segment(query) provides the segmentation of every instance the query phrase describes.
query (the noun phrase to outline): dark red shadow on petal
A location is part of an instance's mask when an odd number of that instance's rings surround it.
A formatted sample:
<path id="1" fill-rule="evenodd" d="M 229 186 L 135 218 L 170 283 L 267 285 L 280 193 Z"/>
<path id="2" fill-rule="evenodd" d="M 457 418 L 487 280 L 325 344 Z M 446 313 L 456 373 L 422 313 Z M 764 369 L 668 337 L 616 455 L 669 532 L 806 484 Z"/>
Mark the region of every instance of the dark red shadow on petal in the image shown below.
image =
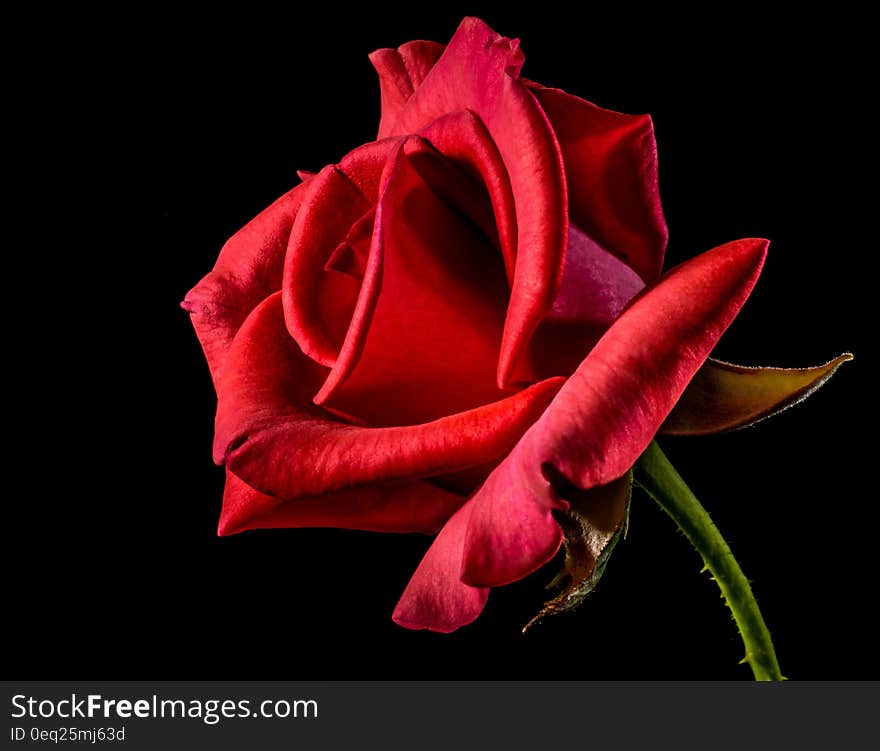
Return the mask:
<path id="1" fill-rule="evenodd" d="M 490 238 L 495 237 L 503 258 L 509 286 L 513 283 L 516 258 L 517 229 L 515 203 L 508 175 L 502 158 L 484 125 L 473 112 L 466 110 L 440 117 L 423 130 L 419 134 L 439 151 L 445 158 L 463 169 L 487 193 L 494 220 L 494 226 L 492 232 L 482 231 Z M 457 203 L 460 208 L 463 202 L 459 199 Z M 478 224 L 483 227 L 485 219 Z"/>
<path id="2" fill-rule="evenodd" d="M 479 19 L 465 18 L 443 53 L 404 107 L 393 132 L 402 135 L 418 132 L 443 115 L 460 110 L 471 110 L 485 126 L 505 165 L 515 202 L 517 226 L 517 250 L 511 297 L 506 315 L 497 372 L 498 383 L 503 389 L 518 380 L 514 372 L 524 354 L 528 342 L 544 315 L 550 310 L 559 285 L 566 242 L 568 201 L 561 153 L 548 119 L 532 94 L 518 78 L 524 58 L 517 41 L 501 37 Z"/>
<path id="3" fill-rule="evenodd" d="M 350 227 L 345 238 L 331 254 L 325 265 L 325 271 L 335 271 L 348 275 L 357 281 L 359 286 L 366 271 L 375 218 L 375 209 L 372 208 Z M 354 307 L 352 302 L 349 319 Z"/>
<path id="4" fill-rule="evenodd" d="M 420 138 L 405 140 L 387 165 L 377 209 L 371 249 L 357 310 L 336 363 L 314 401 L 375 426 L 404 425 L 422 423 L 496 401 L 505 395 L 497 388 L 495 376 L 507 297 L 507 285 L 488 194 L 479 183 Z"/>

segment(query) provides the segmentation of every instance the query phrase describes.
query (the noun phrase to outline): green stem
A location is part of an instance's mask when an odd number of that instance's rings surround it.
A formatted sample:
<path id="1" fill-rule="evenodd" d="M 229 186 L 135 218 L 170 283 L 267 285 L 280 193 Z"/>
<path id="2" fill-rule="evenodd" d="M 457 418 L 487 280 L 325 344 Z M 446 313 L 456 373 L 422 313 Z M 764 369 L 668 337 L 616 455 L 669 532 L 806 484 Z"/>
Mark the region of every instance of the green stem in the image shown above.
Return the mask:
<path id="1" fill-rule="evenodd" d="M 707 568 L 717 582 L 736 622 L 746 649 L 746 656 L 743 661 L 750 664 L 756 680 L 773 681 L 784 680 L 779 667 L 770 635 L 748 582 L 728 545 L 708 514 L 656 443 L 652 442 L 635 466 L 636 480 L 672 518 L 701 556 Z"/>

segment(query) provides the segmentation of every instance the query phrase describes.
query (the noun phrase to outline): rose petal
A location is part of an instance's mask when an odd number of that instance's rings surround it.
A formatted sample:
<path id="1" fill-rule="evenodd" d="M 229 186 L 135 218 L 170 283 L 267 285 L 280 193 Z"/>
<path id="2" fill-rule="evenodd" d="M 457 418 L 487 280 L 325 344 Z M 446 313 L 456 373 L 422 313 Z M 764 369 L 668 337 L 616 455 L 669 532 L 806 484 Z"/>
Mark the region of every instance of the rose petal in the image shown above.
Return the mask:
<path id="1" fill-rule="evenodd" d="M 380 139 L 390 135 L 401 111 L 443 52 L 444 46 L 436 42 L 417 40 L 405 44 L 395 49 L 386 48 L 377 50 L 370 55 L 370 60 L 380 77 L 381 116 L 378 134 Z"/>
<path id="2" fill-rule="evenodd" d="M 325 167 L 311 182 L 291 231 L 284 262 L 282 283 L 285 317 L 289 333 L 312 359 L 328 367 L 333 365 L 350 324 L 360 288 L 360 277 L 349 269 L 339 270 L 336 266 L 345 244 L 357 253 L 365 230 L 369 233 L 373 208 L 378 194 L 379 182 L 385 163 L 396 145 L 396 139 L 359 146 L 337 164 Z"/>
<path id="3" fill-rule="evenodd" d="M 515 202 L 518 231 L 516 264 L 510 301 L 505 322 L 497 373 L 498 385 L 503 388 L 520 380 L 514 371 L 536 327 L 551 307 L 559 285 L 567 236 L 567 195 L 561 154 L 550 124 L 534 97 L 518 77 L 524 59 L 517 42 L 501 37 L 479 19 L 465 18 L 444 52 L 405 106 L 393 131 L 397 134 L 416 133 L 439 117 L 458 110 L 472 110 L 485 125 L 505 164 Z"/>
<path id="4" fill-rule="evenodd" d="M 289 333 L 298 343 L 304 352 L 319 363 L 330 366 L 335 360 L 349 324 L 360 284 L 349 275 L 326 270 L 326 266 L 335 249 L 346 240 L 350 228 L 371 209 L 370 203 L 356 186 L 335 165 L 329 165 L 312 179 L 291 233 L 283 270 L 284 311 Z"/>
<path id="5" fill-rule="evenodd" d="M 375 218 L 375 210 L 371 209 L 352 225 L 348 232 L 344 241 L 337 246 L 324 266 L 326 271 L 337 271 L 349 275 L 360 282 L 365 274 L 369 253 Z"/>
<path id="6" fill-rule="evenodd" d="M 535 381 L 553 375 L 570 375 L 626 306 L 644 287 L 642 280 L 629 266 L 594 242 L 574 224 L 570 224 L 561 288 L 551 311 L 541 323 L 529 345 L 527 370 Z"/>
<path id="7" fill-rule="evenodd" d="M 518 580 L 548 561 L 556 551 L 563 535 L 551 512 L 567 505 L 554 486 L 569 485 L 584 489 L 606 484 L 624 474 L 645 449 L 687 385 L 747 298 L 763 265 L 767 244 L 764 240 L 749 239 L 729 243 L 696 257 L 664 276 L 658 285 L 642 295 L 620 316 L 563 387 L 548 408 L 473 498 L 462 573 L 464 581 L 474 586 L 495 586 Z"/>
<path id="8" fill-rule="evenodd" d="M 842 363 L 852 359 L 852 354 L 845 353 L 829 362 L 818 367 L 791 369 L 760 367 L 747 367 L 709 359 L 696 374 L 663 425 L 661 433 L 674 435 L 699 435 L 716 433 L 747 426 L 772 416 L 804 400 L 829 380 Z"/>
<path id="9" fill-rule="evenodd" d="M 500 257 L 481 232 L 441 197 L 465 199 L 471 213 L 484 193 L 468 196 L 460 183 L 472 180 L 422 140 L 414 137 L 401 144 L 389 160 L 377 209 L 372 245 L 358 305 L 336 363 L 314 401 L 374 426 L 418 424 L 496 401 L 504 395 L 497 387 L 495 376 L 507 289 Z M 422 175 L 431 174 L 431 185 Z"/>
<path id="10" fill-rule="evenodd" d="M 575 224 L 570 224 L 568 242 L 561 286 L 548 319 L 558 321 L 574 321 L 610 325 L 620 314 L 626 306 L 645 286 L 636 273 L 616 257 L 598 245 Z"/>
<path id="11" fill-rule="evenodd" d="M 271 528 L 329 527 L 393 533 L 416 532 L 435 533 L 465 501 L 465 497 L 439 488 L 427 482 L 417 482 L 359 487 L 318 496 L 286 501 L 260 493 L 227 470 L 222 510 L 218 532 L 222 537 L 253 529 Z"/>
<path id="12" fill-rule="evenodd" d="M 451 212 L 457 223 L 472 224 L 471 233 L 480 239 L 486 261 L 501 269 L 500 243 L 491 199 L 479 174 L 473 170 L 473 164 L 451 159 L 424 137 L 411 137 L 404 145 L 404 156 L 421 179 L 447 211 Z M 462 118 L 466 123 L 475 121 Z M 504 297 L 506 302 L 507 292 L 504 288 Z"/>
<path id="13" fill-rule="evenodd" d="M 569 190 L 570 219 L 598 244 L 621 259 L 637 272 L 646 283 L 651 283 L 660 275 L 667 239 L 667 230 L 660 201 L 657 174 L 657 153 L 651 118 L 647 115 L 631 116 L 604 109 L 561 90 L 532 85 L 532 90 L 552 124 L 562 152 Z"/>
<path id="14" fill-rule="evenodd" d="M 427 629 L 443 633 L 448 633 L 472 622 L 480 615 L 487 601 L 489 589 L 472 587 L 462 582 L 459 576 L 465 535 L 467 531 L 470 510 L 472 505 L 468 503 L 456 512 L 444 526 L 416 570 L 398 602 L 392 617 L 397 624 L 410 629 Z"/>
<path id="15" fill-rule="evenodd" d="M 480 182 L 488 194 L 494 216 L 494 222 L 508 278 L 508 284 L 512 284 L 515 268 L 517 235 L 515 202 L 504 163 L 486 128 L 473 112 L 463 111 L 440 117 L 420 132 L 421 136 L 431 143 L 447 159 L 460 166 Z"/>
<path id="16" fill-rule="evenodd" d="M 233 472 L 259 491 L 285 499 L 317 495 L 361 484 L 431 477 L 495 461 L 504 456 L 537 418 L 560 387 L 562 379 L 549 379 L 501 401 L 428 423 L 408 427 L 366 428 L 340 423 L 311 402 L 311 396 L 326 376 L 327 370 L 305 357 L 286 332 L 279 292 L 262 303 L 242 326 L 232 345 L 219 387 L 214 449 L 216 462 L 226 464 Z"/>
<path id="17" fill-rule="evenodd" d="M 206 357 L 215 387 L 228 349 L 236 333 L 251 311 L 265 298 L 281 288 L 284 256 L 293 223 L 298 212 L 306 189 L 305 183 L 297 186 L 277 200 L 229 239 L 222 249 L 213 269 L 187 294 L 181 306 L 190 313 L 193 325 Z"/>
<path id="18" fill-rule="evenodd" d="M 564 536 L 561 528 L 551 512 L 567 509 L 568 503 L 549 488 L 548 478 L 543 477 L 541 464 L 534 465 L 535 457 L 528 461 L 522 458 L 526 449 L 518 446 L 493 472 L 469 502 L 472 507 L 460 571 L 462 581 L 473 586 L 500 586 L 517 581 L 551 560 L 558 551 Z"/>
<path id="19" fill-rule="evenodd" d="M 339 172 L 349 179 L 360 192 L 371 206 L 377 201 L 382 173 L 385 165 L 400 139 L 394 138 L 389 138 L 383 140 L 365 144 L 348 153 L 337 165 Z"/>

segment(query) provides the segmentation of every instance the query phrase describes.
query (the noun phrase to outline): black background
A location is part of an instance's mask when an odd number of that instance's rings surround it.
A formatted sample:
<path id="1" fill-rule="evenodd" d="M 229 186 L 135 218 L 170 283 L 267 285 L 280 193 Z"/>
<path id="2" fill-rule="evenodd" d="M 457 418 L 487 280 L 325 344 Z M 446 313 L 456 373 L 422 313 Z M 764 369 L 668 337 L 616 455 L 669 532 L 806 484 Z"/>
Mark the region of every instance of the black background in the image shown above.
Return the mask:
<path id="1" fill-rule="evenodd" d="M 618 548 L 598 589 L 576 613 L 545 622 L 523 637 L 519 629 L 539 608 L 551 570 L 495 592 L 476 624 L 448 636 L 402 630 L 389 620 L 395 602 L 429 543 L 428 538 L 326 530 L 260 531 L 223 539 L 215 537 L 223 473 L 210 462 L 214 393 L 195 335 L 178 301 L 211 266 L 224 239 L 296 182 L 295 169 L 317 170 L 374 136 L 378 121 L 378 87 L 366 53 L 419 37 L 447 41 L 463 14 L 480 15 L 501 33 L 521 38 L 527 76 L 622 111 L 652 113 L 659 145 L 661 192 L 670 233 L 667 267 L 732 238 L 761 235 L 772 240 L 768 263 L 753 296 L 717 350 L 719 357 L 747 364 L 812 365 L 850 349 L 857 356 L 811 401 L 751 430 L 713 438 L 665 440 L 664 448 L 719 524 L 752 582 L 790 678 L 876 678 L 875 521 L 873 399 L 867 395 L 873 372 L 875 198 L 863 183 L 871 175 L 876 124 L 868 113 L 867 55 L 858 34 L 867 21 L 838 14 L 775 19 L 744 5 L 682 19 L 628 10 L 614 16 L 580 6 L 581 20 L 548 3 L 526 13 L 473 3 L 435 7 L 332 9 L 296 19 L 252 11 L 189 18 L 147 9 L 122 17 L 64 19 L 27 54 L 53 54 L 50 69 L 28 83 L 40 126 L 30 189 L 39 215 L 29 226 L 37 289 L 52 289 L 15 326 L 42 365 L 23 376 L 47 386 L 23 435 L 25 458 L 37 460 L 25 490 L 8 491 L 6 619 L 11 673 L 32 679 L 54 676 L 333 679 L 346 678 L 749 678 L 734 624 L 694 553 L 669 520 L 643 494 L 634 498 L 629 536 Z"/>

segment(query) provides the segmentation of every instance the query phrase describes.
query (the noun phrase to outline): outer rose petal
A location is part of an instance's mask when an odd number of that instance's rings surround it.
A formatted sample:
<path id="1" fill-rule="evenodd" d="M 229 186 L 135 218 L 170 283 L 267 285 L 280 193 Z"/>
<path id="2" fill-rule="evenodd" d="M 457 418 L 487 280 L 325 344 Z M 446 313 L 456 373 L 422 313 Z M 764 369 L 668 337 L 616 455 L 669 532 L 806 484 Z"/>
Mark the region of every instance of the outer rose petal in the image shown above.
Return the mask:
<path id="1" fill-rule="evenodd" d="M 302 201 L 306 188 L 303 184 L 297 186 L 274 202 L 226 242 L 213 269 L 187 295 L 181 306 L 189 312 L 197 335 L 204 351 L 215 387 L 228 349 L 236 333 L 251 311 L 264 299 L 281 288 L 284 256 L 293 223 Z"/>
<path id="2" fill-rule="evenodd" d="M 444 523 L 466 501 L 463 496 L 443 490 L 427 482 L 418 482 L 360 487 L 319 496 L 286 501 L 260 493 L 227 470 L 222 510 L 218 530 L 220 536 L 230 535 L 252 529 L 267 528 L 331 527 L 380 532 L 416 532 L 433 533 L 440 529 Z"/>
<path id="3" fill-rule="evenodd" d="M 468 503 L 456 512 L 444 526 L 418 567 L 401 597 L 393 615 L 393 620 L 400 625 L 412 629 L 429 629 L 443 633 L 448 633 L 472 622 L 480 615 L 487 601 L 489 589 L 473 587 L 462 582 L 459 576 L 465 535 L 467 531 L 472 504 Z"/>
<path id="4" fill-rule="evenodd" d="M 328 371 L 307 358 L 287 334 L 279 292 L 262 303 L 248 318 L 233 342 L 218 390 L 218 405 L 215 426 L 215 459 L 259 491 L 285 499 L 317 495 L 364 484 L 431 477 L 498 460 L 514 446 L 528 426 L 534 422 L 558 390 L 563 379 L 549 379 L 501 401 L 425 424 L 388 428 L 365 428 L 334 421 L 326 412 L 311 403 L 311 397 Z"/>
<path id="5" fill-rule="evenodd" d="M 568 508 L 568 502 L 559 496 L 550 485 L 550 479 L 542 474 L 542 465 L 533 466 L 536 456 L 526 460 L 518 446 L 493 472 L 468 503 L 472 508 L 459 574 L 463 582 L 475 586 L 500 586 L 519 580 L 552 559 L 563 541 L 563 531 L 551 512 Z"/>
<path id="6" fill-rule="evenodd" d="M 628 308 L 593 349 L 539 419 L 473 497 L 462 570 L 463 581 L 474 586 L 496 586 L 518 580 L 547 562 L 558 548 L 563 535 L 551 512 L 567 506 L 554 487 L 562 484 L 587 489 L 618 479 L 629 469 L 649 443 L 699 367 L 745 301 L 761 270 L 768 242 L 752 239 L 733 242 L 704 253 L 672 271 Z"/>
<path id="7" fill-rule="evenodd" d="M 652 122 L 648 115 L 630 116 L 604 109 L 557 89 L 548 89 L 533 84 L 533 91 L 552 124 L 562 152 L 569 190 L 570 219 L 598 244 L 617 256 L 637 272 L 646 283 L 651 283 L 660 275 L 667 239 L 667 229 L 660 202 L 657 171 L 657 153 Z"/>
<path id="8" fill-rule="evenodd" d="M 396 49 L 385 48 L 377 50 L 370 55 L 370 60 L 379 75 L 381 100 L 381 116 L 378 137 L 380 139 L 392 134 L 395 123 L 405 105 L 443 52 L 444 46 L 433 41 L 415 40 L 407 43 Z"/>
<path id="9" fill-rule="evenodd" d="M 561 153 L 549 121 L 532 94 L 519 79 L 519 71 L 524 59 L 517 42 L 499 36 L 479 19 L 465 18 L 444 52 L 406 105 L 393 132 L 397 134 L 416 133 L 440 116 L 463 109 L 472 110 L 486 126 L 506 166 L 515 202 L 518 229 L 516 265 L 498 365 L 498 385 L 502 388 L 523 379 L 514 371 L 536 327 L 551 307 L 558 289 L 567 237 L 567 193 Z"/>
<path id="10" fill-rule="evenodd" d="M 822 366 L 795 369 L 746 367 L 709 359 L 697 373 L 663 425 L 661 433 L 677 435 L 698 435 L 711 434 L 747 426 L 772 416 L 807 398 L 829 379 L 843 362 L 853 359 L 851 354 L 845 353 Z"/>

